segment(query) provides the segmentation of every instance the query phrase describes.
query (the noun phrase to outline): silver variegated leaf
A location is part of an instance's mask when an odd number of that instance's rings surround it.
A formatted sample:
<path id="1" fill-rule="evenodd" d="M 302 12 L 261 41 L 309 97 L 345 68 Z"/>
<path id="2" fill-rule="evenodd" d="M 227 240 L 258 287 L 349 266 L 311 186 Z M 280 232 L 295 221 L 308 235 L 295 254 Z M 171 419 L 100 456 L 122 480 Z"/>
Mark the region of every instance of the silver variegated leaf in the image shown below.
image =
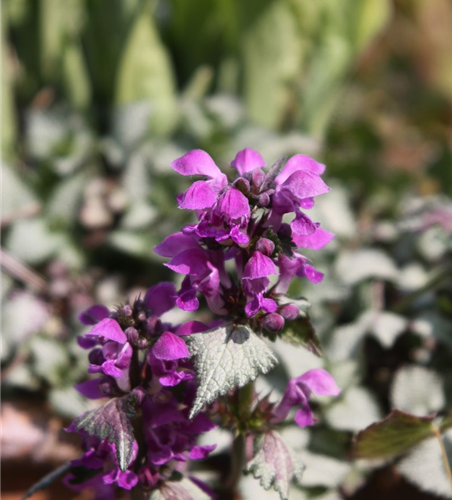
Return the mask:
<path id="1" fill-rule="evenodd" d="M 293 450 L 285 443 L 280 435 L 274 431 L 269 431 L 262 436 L 258 442 L 255 455 L 245 468 L 245 472 L 252 473 L 255 478 L 260 480 L 260 484 L 265 490 L 269 490 L 272 485 L 279 494 L 281 500 L 288 500 L 290 485 L 291 481 L 300 482 L 306 466 L 299 459 L 295 457 Z"/>
<path id="2" fill-rule="evenodd" d="M 163 483 L 159 489 L 153 491 L 147 500 L 209 500 L 212 498 L 196 485 L 196 484 L 186 477 L 182 477 L 180 480 L 174 481 L 167 481 Z"/>
<path id="3" fill-rule="evenodd" d="M 188 345 L 190 352 L 194 357 L 194 363 L 197 374 L 198 386 L 196 397 L 190 415 L 191 419 L 202 409 L 204 405 L 213 402 L 216 398 L 237 387 L 241 387 L 251 381 L 255 380 L 259 374 L 268 372 L 277 362 L 275 355 L 265 343 L 249 327 L 242 325 L 236 326 L 230 324 L 202 333 L 191 335 L 188 340 Z"/>

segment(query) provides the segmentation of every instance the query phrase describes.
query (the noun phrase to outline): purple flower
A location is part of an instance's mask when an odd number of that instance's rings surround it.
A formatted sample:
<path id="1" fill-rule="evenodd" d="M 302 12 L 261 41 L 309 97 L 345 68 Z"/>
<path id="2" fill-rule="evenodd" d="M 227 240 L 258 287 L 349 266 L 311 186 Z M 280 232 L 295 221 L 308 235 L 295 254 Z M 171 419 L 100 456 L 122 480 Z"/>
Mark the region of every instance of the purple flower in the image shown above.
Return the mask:
<path id="1" fill-rule="evenodd" d="M 292 408 L 300 406 L 295 415 L 295 422 L 301 427 L 310 426 L 314 424 L 314 418 L 309 403 L 309 399 L 311 394 L 330 396 L 338 396 L 341 392 L 332 376 L 323 369 L 314 369 L 307 372 L 301 376 L 290 380 L 281 401 L 273 412 L 273 423 L 282 422 L 287 416 Z"/>
<path id="2" fill-rule="evenodd" d="M 267 165 L 264 160 L 260 154 L 256 151 L 250 148 L 245 148 L 245 149 L 237 153 L 236 158 L 229 164 L 233 167 L 236 168 L 240 175 L 243 175 L 254 170 L 258 168 L 263 168 Z"/>
<path id="3" fill-rule="evenodd" d="M 188 418 L 186 410 L 181 411 L 174 400 L 163 402 L 152 400 L 148 397 L 143 404 L 143 418 L 146 423 L 145 432 L 149 462 L 157 466 L 163 465 L 173 460 L 180 461 L 185 461 L 189 458 L 195 460 L 205 458 L 216 446 L 197 446 L 196 442 L 198 435 L 206 432 L 216 427 L 205 414 L 200 414 L 191 421 Z"/>

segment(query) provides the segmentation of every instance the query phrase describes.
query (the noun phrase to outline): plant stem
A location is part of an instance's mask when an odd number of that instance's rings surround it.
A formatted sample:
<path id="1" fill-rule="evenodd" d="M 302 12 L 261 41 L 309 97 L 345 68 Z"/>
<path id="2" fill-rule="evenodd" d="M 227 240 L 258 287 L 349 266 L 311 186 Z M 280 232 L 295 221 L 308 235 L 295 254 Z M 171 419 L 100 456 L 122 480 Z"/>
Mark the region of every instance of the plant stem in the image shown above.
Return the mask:
<path id="1" fill-rule="evenodd" d="M 241 425 L 243 421 L 246 421 L 250 414 L 254 393 L 254 385 L 252 382 L 238 390 L 238 407 L 239 433 L 234 439 L 231 452 L 231 467 L 229 477 L 226 486 L 227 491 L 231 493 L 231 498 L 237 494 L 237 490 L 241 479 L 246 460 L 245 452 L 246 438 L 246 429 Z"/>
<path id="2" fill-rule="evenodd" d="M 451 499 L 452 497 L 452 474 L 446 451 L 442 437 L 440 431 L 438 427 L 434 425 L 432 425 L 433 431 L 439 443 L 442 455 L 444 465 L 445 469 L 447 475 L 451 490 Z"/>

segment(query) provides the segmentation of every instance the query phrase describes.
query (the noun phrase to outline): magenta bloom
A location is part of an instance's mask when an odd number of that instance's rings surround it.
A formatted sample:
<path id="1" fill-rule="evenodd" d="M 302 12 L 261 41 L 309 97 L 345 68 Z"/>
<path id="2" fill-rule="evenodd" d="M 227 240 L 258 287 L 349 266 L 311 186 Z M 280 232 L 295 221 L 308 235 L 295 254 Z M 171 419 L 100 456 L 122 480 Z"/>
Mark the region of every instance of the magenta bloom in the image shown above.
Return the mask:
<path id="1" fill-rule="evenodd" d="M 292 279 L 303 276 L 314 283 L 319 283 L 324 276 L 304 256 L 293 251 L 297 248 L 321 249 L 333 238 L 333 234 L 321 228 L 319 223 L 313 221 L 302 211 L 313 207 L 314 197 L 330 191 L 321 177 L 325 169 L 323 165 L 304 155 L 294 155 L 280 171 L 264 173 L 265 161 L 257 151 L 247 148 L 237 153 L 231 164 L 239 176 L 229 185 L 226 177 L 208 154 L 200 150 L 191 151 L 172 163 L 172 167 L 184 176 L 201 175 L 205 180 L 196 180 L 189 189 L 178 198 L 180 208 L 195 210 L 198 221 L 169 236 L 155 248 L 156 253 L 172 259 L 165 265 L 177 273 L 186 275 L 176 299 L 177 306 L 186 311 L 193 311 L 199 308 L 199 294 L 204 296 L 213 313 L 223 315 L 238 314 L 237 306 L 246 317 L 254 317 L 260 313 L 268 314 L 275 313 L 279 306 L 277 294 L 286 294 Z M 235 260 L 238 280 L 237 289 L 234 284 L 234 280 L 226 271 L 226 262 L 231 259 Z M 295 216 L 290 225 L 282 223 L 284 215 L 291 213 Z M 271 275 L 279 276 L 276 286 L 270 289 Z"/>
<path id="2" fill-rule="evenodd" d="M 323 369 L 314 369 L 307 372 L 301 376 L 290 380 L 282 399 L 278 406 L 274 410 L 274 423 L 282 422 L 293 407 L 300 407 L 295 414 L 295 422 L 301 427 L 310 426 L 314 424 L 314 418 L 309 403 L 310 394 L 329 396 L 338 396 L 341 392 L 332 376 Z"/>

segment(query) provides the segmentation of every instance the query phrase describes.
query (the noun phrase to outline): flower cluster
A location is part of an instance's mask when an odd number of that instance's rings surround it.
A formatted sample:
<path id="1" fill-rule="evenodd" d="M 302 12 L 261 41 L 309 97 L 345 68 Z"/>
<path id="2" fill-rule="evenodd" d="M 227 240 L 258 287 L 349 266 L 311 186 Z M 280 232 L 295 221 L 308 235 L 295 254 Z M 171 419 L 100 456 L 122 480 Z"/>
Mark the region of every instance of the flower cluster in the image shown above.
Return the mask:
<path id="1" fill-rule="evenodd" d="M 172 163 L 173 168 L 184 176 L 203 176 L 178 198 L 179 208 L 196 211 L 197 222 L 166 238 L 155 250 L 160 255 L 171 259 L 166 266 L 185 277 L 178 291 L 172 283 L 163 282 L 150 288 L 145 295 L 112 311 L 101 305 L 95 305 L 80 314 L 80 321 L 91 329 L 79 338 L 79 346 L 88 350 L 89 372 L 95 377 L 75 386 L 86 398 L 108 401 L 100 407 L 77 418 L 69 429 L 84 436 L 84 456 L 73 462 L 65 483 L 74 489 L 93 488 L 97 500 L 116 499 L 117 488 L 124 490 L 139 489 L 147 493 L 158 490 L 161 498 L 192 498 L 190 491 L 196 487 L 209 496 L 209 487 L 189 475 L 188 461 L 204 459 L 216 445 L 199 446 L 198 436 L 227 421 L 240 432 L 240 411 L 227 405 L 234 393 L 230 387 L 240 387 L 255 378 L 264 365 L 258 354 L 269 357 L 269 349 L 259 337 L 265 332 L 274 334 L 282 331 L 286 321 L 295 320 L 301 312 L 286 296 L 291 280 L 298 275 L 318 284 L 323 276 L 297 248 L 320 249 L 334 237 L 301 211 L 313 207 L 313 198 L 330 190 L 320 177 L 325 167 L 305 155 L 296 155 L 264 172 L 265 162 L 257 151 L 246 149 L 237 154 L 231 165 L 239 175 L 230 183 L 207 153 L 195 149 Z M 292 408 L 297 407 L 295 422 L 302 427 L 314 424 L 314 419 L 309 403 L 310 394 L 335 396 L 340 392 L 331 375 L 319 368 L 290 381 L 282 399 L 277 406 L 253 395 L 249 401 L 257 404 L 243 413 L 250 419 L 259 412 L 255 422 L 246 422 L 244 433 L 272 433 L 288 416 Z M 206 345 L 219 350 L 229 341 L 246 368 L 234 361 L 221 368 L 222 387 L 213 379 L 214 388 L 205 386 L 198 395 L 200 385 L 210 383 L 217 363 L 205 358 L 197 362 L 197 348 L 189 349 L 193 335 L 203 347 L 203 356 L 216 358 Z M 186 311 L 196 311 L 203 296 L 215 317 L 209 325 L 195 320 L 177 326 L 163 321 L 161 316 L 176 306 Z M 220 404 L 206 404 L 221 396 L 227 396 Z M 197 410 L 189 413 L 194 404 L 199 404 Z M 214 391 L 214 398 L 202 395 Z"/>
<path id="2" fill-rule="evenodd" d="M 204 296 L 211 311 L 216 314 L 247 318 L 260 317 L 259 325 L 272 332 L 280 331 L 284 326 L 284 321 L 294 319 L 298 313 L 296 307 L 285 303 L 284 297 L 294 276 L 305 277 L 316 284 L 322 280 L 323 274 L 314 268 L 306 257 L 297 252 L 297 248 L 321 249 L 333 238 L 333 234 L 320 227 L 319 223 L 314 222 L 301 210 L 312 208 L 315 197 L 330 191 L 321 178 L 325 166 L 304 155 L 298 154 L 289 159 L 286 164 L 279 162 L 266 173 L 262 170 L 266 164 L 259 153 L 250 148 L 239 152 L 231 164 L 239 175 L 230 183 L 208 154 L 200 150 L 194 150 L 173 162 L 171 167 L 184 176 L 200 175 L 206 180 L 196 180 L 178 199 L 179 207 L 195 211 L 198 221 L 169 236 L 153 250 L 161 256 L 172 258 L 165 266 L 185 276 L 177 296 L 176 305 L 185 311 L 193 311 L 199 308 L 198 293 Z M 235 276 L 231 276 L 226 270 L 230 260 L 235 266 Z"/>
<path id="3" fill-rule="evenodd" d="M 117 458 L 116 445 L 105 439 L 90 435 L 83 428 L 79 428 L 76 420 L 69 429 L 84 436 L 85 453 L 82 458 L 72 462 L 71 472 L 66 478 L 66 484 L 75 489 L 93 488 L 98 499 L 116 499 L 116 487 L 129 490 L 138 485 L 146 492 L 156 488 L 176 471 L 184 471 L 186 461 L 205 458 L 216 446 L 197 446 L 197 436 L 215 427 L 208 416 L 202 413 L 192 420 L 188 420 L 188 411 L 193 399 L 195 378 L 188 351 L 182 336 L 207 329 L 206 325 L 199 322 L 191 322 L 177 326 L 162 322 L 160 316 L 174 306 L 175 289 L 173 284 L 164 282 L 149 289 L 144 298 L 110 312 L 105 306 L 95 305 L 80 315 L 81 323 L 92 326 L 91 330 L 78 339 L 80 346 L 89 350 L 89 373 L 101 375 L 76 386 L 79 392 L 89 399 L 110 398 L 123 398 L 131 395 L 135 396 L 142 418 L 142 443 L 132 440 L 132 450 L 127 469 L 121 471 Z M 169 389 L 183 381 L 187 383 L 184 393 L 178 399 Z"/>

